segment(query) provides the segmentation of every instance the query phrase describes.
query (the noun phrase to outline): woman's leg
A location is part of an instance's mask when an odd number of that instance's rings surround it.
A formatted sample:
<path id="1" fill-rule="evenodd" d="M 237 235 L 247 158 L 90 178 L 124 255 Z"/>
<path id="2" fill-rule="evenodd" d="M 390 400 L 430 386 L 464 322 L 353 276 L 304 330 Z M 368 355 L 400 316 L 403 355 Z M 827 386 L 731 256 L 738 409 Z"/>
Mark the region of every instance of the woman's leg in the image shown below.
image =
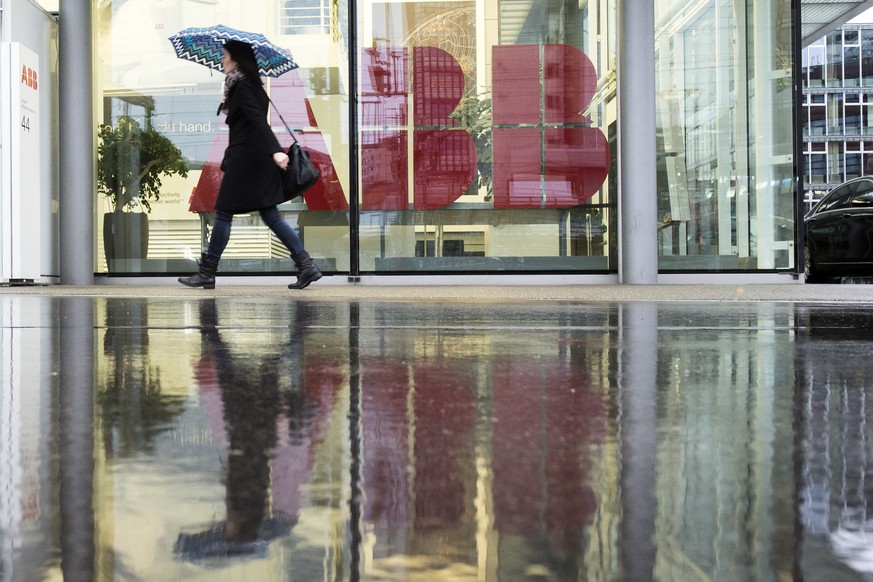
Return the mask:
<path id="1" fill-rule="evenodd" d="M 274 206 L 260 211 L 261 218 L 271 230 L 289 250 L 298 271 L 296 282 L 289 285 L 290 289 L 302 289 L 322 277 L 320 270 L 305 250 L 302 243 L 294 229 L 282 219 L 277 208 Z"/>
<path id="2" fill-rule="evenodd" d="M 230 237 L 233 214 L 217 210 L 215 213 L 215 218 L 209 244 L 207 251 L 204 255 L 204 260 L 210 264 L 217 265 L 223 252 L 227 245 Z"/>
<path id="3" fill-rule="evenodd" d="M 289 250 L 293 256 L 304 250 L 303 245 L 294 229 L 286 222 L 282 219 L 276 205 L 268 208 L 260 210 L 260 216 L 264 222 L 277 237 Z"/>
<path id="4" fill-rule="evenodd" d="M 233 214 L 216 210 L 214 224 L 207 251 L 202 254 L 199 271 L 193 275 L 186 277 L 179 277 L 178 281 L 186 286 L 213 289 L 215 285 L 215 276 L 220 258 L 229 240 Z"/>

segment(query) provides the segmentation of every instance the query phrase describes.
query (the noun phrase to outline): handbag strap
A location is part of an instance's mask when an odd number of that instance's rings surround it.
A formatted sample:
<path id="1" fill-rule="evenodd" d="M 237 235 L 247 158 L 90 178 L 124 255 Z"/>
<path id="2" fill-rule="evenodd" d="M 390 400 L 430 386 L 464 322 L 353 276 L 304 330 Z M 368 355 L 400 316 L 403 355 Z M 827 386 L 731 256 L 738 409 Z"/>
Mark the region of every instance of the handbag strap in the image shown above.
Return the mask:
<path id="1" fill-rule="evenodd" d="M 268 100 L 273 107 L 286 129 L 291 136 L 295 143 L 298 143 L 298 141 L 292 130 L 281 114 L 276 106 L 268 96 Z"/>

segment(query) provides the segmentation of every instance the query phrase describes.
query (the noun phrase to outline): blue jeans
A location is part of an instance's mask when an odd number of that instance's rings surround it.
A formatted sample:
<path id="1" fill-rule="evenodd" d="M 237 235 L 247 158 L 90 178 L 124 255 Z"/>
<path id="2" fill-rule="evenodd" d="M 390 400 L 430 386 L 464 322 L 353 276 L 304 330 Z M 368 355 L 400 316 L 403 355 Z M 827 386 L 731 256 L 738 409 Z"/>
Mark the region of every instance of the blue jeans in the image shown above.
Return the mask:
<path id="1" fill-rule="evenodd" d="M 270 229 L 289 250 L 293 256 L 304 250 L 303 245 L 294 229 L 282 219 L 276 205 L 259 211 L 261 218 Z M 217 264 L 229 241 L 233 214 L 216 210 L 214 223 L 206 256 L 207 262 Z"/>

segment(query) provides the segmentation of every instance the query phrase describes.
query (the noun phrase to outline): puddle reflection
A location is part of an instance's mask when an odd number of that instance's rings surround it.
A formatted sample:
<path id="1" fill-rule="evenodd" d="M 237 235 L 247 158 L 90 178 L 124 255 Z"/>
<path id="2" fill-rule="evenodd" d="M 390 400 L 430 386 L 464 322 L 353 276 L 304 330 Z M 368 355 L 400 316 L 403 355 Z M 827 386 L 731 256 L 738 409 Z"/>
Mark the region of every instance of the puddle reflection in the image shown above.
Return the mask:
<path id="1" fill-rule="evenodd" d="M 58 416 L 59 470 L 57 477 L 59 496 L 61 566 L 64 580 L 85 582 L 95 579 L 95 550 L 93 542 L 95 531 L 93 496 L 95 463 L 94 454 L 94 349 L 93 345 L 94 309 L 92 300 L 83 298 L 71 298 L 60 301 L 59 358 L 57 376 L 59 380 Z M 38 513 L 30 520 L 22 519 L 21 523 L 23 527 L 38 525 L 45 527 L 55 520 L 50 506 L 47 513 Z M 30 383 L 17 383 L 13 385 L 10 381 L 9 393 L 13 402 L 17 394 L 23 395 Z M 41 496 L 49 496 L 54 482 L 42 483 L 23 494 L 40 492 Z M 11 466 L 9 477 L 26 479 L 30 476 L 24 471 L 18 472 Z M 29 578 L 28 568 L 37 565 L 24 562 L 20 579 Z M 36 472 L 44 474 L 50 459 L 38 458 L 41 467 Z M 4 340 L 17 334 L 15 329 L 4 328 Z M 15 508 L 15 500 L 3 505 L 4 513 Z M 3 448 L 3 454 L 15 452 L 14 436 L 9 449 Z M 7 540 L 4 535 L 4 549 L 15 545 L 15 539 Z M 49 549 L 45 545 L 34 549 L 42 553 Z M 13 348 L 27 349 L 27 341 Z M 13 556 L 5 556 L 14 567 Z M 49 400 L 42 404 L 50 411 Z M 27 422 L 28 418 L 22 415 L 21 421 Z M 13 307 L 9 315 L 16 315 Z M 45 559 L 50 565 L 56 561 Z M 18 574 L 16 567 L 10 574 Z M 14 419 L 3 418 L 4 423 Z M 10 402 L 4 398 L 3 406 Z M 46 390 L 40 390 L 45 394 L 51 394 Z M 39 362 L 50 365 L 54 362 Z"/>
<path id="2" fill-rule="evenodd" d="M 773 579 L 860 580 L 873 569 L 871 537 L 868 410 L 873 411 L 866 384 L 870 340 L 853 325 L 868 320 L 827 306 L 672 304 L 501 306 L 281 302 L 266 300 L 55 299 L 2 297 L 0 336 L 0 579 L 93 580 L 588 580 Z"/>
<path id="3" fill-rule="evenodd" d="M 262 343 L 250 343 L 246 354 L 235 355 L 222 338 L 214 299 L 200 302 L 201 353 L 194 370 L 201 406 L 211 423 L 214 442 L 224 446 L 225 520 L 197 533 L 181 533 L 174 546 L 176 555 L 195 562 L 216 557 L 265 555 L 266 543 L 281 535 L 287 535 L 296 521 L 296 512 L 290 514 L 287 502 L 268 508 L 268 496 L 272 478 L 270 465 L 275 455 L 278 478 L 294 475 L 295 471 L 285 471 L 287 443 L 278 446 L 277 432 L 280 415 L 284 424 L 290 425 L 289 418 L 302 418 L 302 411 L 284 398 L 288 393 L 289 378 L 280 378 L 281 361 L 291 355 L 292 341 L 274 346 L 272 335 L 267 335 Z M 285 483 L 292 492 L 299 483 Z M 305 465 L 300 473 L 306 475 Z M 280 384 L 287 388 L 280 392 Z"/>

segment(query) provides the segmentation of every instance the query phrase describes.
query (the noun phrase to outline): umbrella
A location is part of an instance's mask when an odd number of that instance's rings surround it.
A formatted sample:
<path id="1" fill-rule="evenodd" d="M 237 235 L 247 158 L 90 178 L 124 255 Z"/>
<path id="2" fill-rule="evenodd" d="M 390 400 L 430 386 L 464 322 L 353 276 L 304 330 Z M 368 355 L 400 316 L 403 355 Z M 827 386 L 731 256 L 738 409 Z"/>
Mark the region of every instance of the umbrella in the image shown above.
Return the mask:
<path id="1" fill-rule="evenodd" d="M 222 72 L 221 60 L 223 55 L 224 42 L 231 40 L 247 43 L 252 46 L 259 68 L 260 75 L 276 77 L 299 67 L 289 51 L 270 42 L 264 35 L 238 30 L 220 24 L 212 27 L 185 29 L 169 37 L 178 57 L 195 62 Z"/>

